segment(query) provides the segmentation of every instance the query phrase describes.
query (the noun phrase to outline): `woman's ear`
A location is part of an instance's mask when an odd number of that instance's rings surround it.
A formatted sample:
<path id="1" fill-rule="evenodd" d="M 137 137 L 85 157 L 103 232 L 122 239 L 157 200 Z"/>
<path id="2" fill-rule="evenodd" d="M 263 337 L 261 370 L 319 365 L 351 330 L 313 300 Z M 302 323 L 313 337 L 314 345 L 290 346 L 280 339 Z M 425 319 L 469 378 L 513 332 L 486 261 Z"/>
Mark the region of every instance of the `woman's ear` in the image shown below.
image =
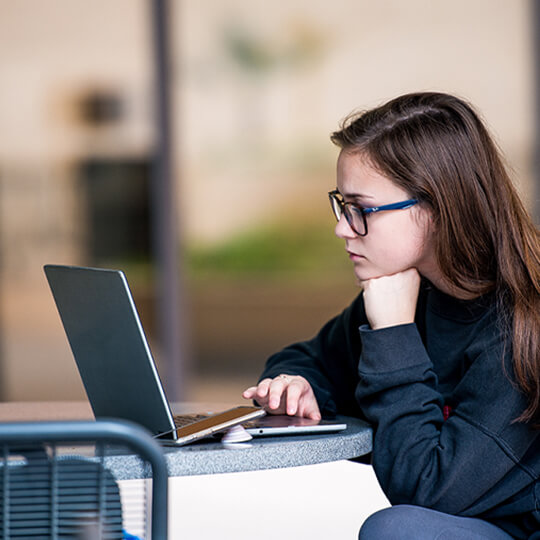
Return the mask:
<path id="1" fill-rule="evenodd" d="M 419 208 L 419 210 L 416 217 L 424 232 L 424 240 L 427 242 L 431 240 L 433 236 L 437 229 L 437 224 L 433 212 L 428 208 Z"/>
<path id="2" fill-rule="evenodd" d="M 413 206 L 411 210 L 414 212 L 417 223 L 430 229 L 431 231 L 434 226 L 435 222 L 433 213 L 431 209 L 427 207 L 420 204 Z"/>

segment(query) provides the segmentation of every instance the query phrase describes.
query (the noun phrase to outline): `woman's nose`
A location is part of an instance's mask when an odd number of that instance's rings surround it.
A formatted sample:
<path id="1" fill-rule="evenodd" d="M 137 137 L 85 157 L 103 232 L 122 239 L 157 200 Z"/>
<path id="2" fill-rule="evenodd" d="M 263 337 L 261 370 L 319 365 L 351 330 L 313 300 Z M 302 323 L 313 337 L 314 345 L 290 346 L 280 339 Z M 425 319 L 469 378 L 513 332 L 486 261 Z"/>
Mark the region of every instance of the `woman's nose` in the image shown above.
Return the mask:
<path id="1" fill-rule="evenodd" d="M 335 235 L 339 238 L 345 239 L 345 238 L 349 239 L 358 236 L 353 230 L 349 224 L 344 214 L 341 214 L 340 218 L 335 227 Z"/>

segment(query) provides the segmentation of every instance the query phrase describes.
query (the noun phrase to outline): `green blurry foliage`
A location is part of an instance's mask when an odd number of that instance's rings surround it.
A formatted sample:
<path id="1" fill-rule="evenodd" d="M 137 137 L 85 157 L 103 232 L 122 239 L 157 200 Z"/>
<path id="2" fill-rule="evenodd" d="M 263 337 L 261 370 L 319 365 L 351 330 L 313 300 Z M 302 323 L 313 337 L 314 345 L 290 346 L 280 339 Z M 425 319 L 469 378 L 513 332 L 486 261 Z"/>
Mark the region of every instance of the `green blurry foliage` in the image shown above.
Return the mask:
<path id="1" fill-rule="evenodd" d="M 220 244 L 206 247 L 193 245 L 187 248 L 184 261 L 190 277 L 200 279 L 216 276 L 235 278 L 258 277 L 271 278 L 299 278 L 307 280 L 331 279 L 335 275 L 351 274 L 351 269 L 342 245 L 334 235 L 332 226 L 325 222 L 280 223 L 257 227 L 236 236 Z"/>

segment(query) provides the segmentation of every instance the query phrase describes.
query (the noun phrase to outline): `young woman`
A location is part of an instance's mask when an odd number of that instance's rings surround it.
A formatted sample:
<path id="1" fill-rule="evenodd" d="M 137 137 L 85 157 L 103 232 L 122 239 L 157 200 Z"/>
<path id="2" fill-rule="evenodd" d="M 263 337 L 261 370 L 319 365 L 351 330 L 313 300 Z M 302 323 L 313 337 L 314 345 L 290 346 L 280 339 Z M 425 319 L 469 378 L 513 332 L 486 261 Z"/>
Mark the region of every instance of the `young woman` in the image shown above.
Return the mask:
<path id="1" fill-rule="evenodd" d="M 382 488 L 393 506 L 369 517 L 360 530 L 360 540 L 481 539 L 540 538 L 540 235 L 518 198 L 493 141 L 472 106 L 453 96 L 439 93 L 417 93 L 399 97 L 375 109 L 349 118 L 331 140 L 341 148 L 337 164 L 337 189 L 328 194 L 337 220 L 336 235 L 343 240 L 362 292 L 345 311 L 325 325 L 314 339 L 290 346 L 269 359 L 259 384 L 243 393 L 273 413 L 318 417 L 338 413 L 368 418 L 374 429 L 372 464 Z"/>

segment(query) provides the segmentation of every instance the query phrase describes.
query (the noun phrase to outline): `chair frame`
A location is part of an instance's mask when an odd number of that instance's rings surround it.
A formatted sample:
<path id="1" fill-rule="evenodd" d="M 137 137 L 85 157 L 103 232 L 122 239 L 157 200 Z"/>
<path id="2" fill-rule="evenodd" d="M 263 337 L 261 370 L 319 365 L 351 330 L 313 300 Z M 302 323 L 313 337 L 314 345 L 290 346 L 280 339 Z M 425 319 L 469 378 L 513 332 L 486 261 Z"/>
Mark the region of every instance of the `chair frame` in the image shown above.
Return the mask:
<path id="1" fill-rule="evenodd" d="M 166 462 L 162 449 L 146 430 L 136 424 L 122 420 L 110 419 L 112 420 L 80 421 L 23 422 L 0 424 L 0 446 L 42 443 L 59 443 L 70 442 L 93 443 L 109 443 L 118 444 L 133 450 L 150 464 L 152 472 L 151 532 L 153 540 L 167 540 L 168 496 L 168 474 Z"/>

